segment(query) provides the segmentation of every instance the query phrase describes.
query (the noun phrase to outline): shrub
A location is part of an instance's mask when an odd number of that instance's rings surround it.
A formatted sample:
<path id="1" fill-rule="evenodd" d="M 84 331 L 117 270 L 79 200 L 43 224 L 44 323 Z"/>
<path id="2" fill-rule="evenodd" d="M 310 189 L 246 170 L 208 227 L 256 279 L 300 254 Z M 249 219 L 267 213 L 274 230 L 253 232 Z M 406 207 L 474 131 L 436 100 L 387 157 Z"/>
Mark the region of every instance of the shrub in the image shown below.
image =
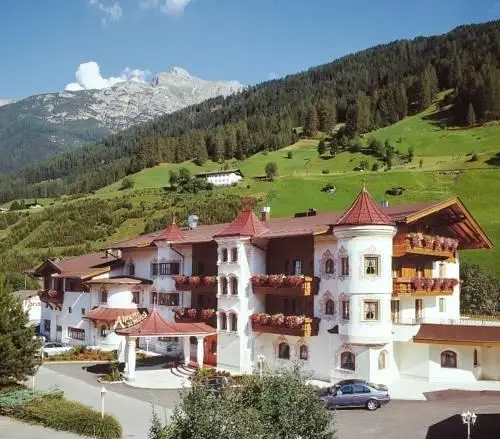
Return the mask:
<path id="1" fill-rule="evenodd" d="M 328 174 L 331 172 L 328 170 L 322 170 L 322 174 Z"/>
<path id="2" fill-rule="evenodd" d="M 379 165 L 376 161 L 375 163 L 373 163 L 371 170 L 375 172 L 376 171 L 378 171 L 379 167 Z"/>
<path id="3" fill-rule="evenodd" d="M 293 157 L 293 153 L 292 151 L 288 151 L 287 154 L 287 159 L 292 159 Z"/>
<path id="4" fill-rule="evenodd" d="M 23 407 L 15 412 L 15 417 L 21 420 L 29 423 L 40 424 L 53 429 L 63 431 L 73 432 L 81 435 L 106 439 L 120 438 L 122 434 L 122 428 L 118 421 L 113 417 L 105 414 L 103 420 L 100 413 L 80 403 L 63 399 L 61 395 L 55 396 L 51 395 L 35 399 L 22 406 Z"/>
<path id="5" fill-rule="evenodd" d="M 124 178 L 122 181 L 122 183 L 120 189 L 123 190 L 130 189 L 134 187 L 134 181 L 128 178 Z"/>
<path id="6" fill-rule="evenodd" d="M 62 392 L 56 392 L 44 391 L 21 388 L 21 389 L 1 394 L 0 397 L 0 415 L 14 415 L 26 404 L 36 399 L 44 397 L 62 398 Z"/>
<path id="7" fill-rule="evenodd" d="M 473 153 L 470 159 L 470 162 L 474 162 L 479 160 L 479 158 L 477 154 L 475 153 Z"/>

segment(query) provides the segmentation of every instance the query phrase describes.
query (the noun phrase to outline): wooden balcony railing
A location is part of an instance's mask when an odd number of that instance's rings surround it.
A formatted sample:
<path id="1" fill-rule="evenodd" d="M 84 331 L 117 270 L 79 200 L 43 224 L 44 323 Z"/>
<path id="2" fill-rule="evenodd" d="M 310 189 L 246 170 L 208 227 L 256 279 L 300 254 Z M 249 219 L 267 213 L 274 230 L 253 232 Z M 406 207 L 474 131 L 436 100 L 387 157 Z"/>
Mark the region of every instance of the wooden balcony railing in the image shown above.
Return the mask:
<path id="1" fill-rule="evenodd" d="M 43 290 L 38 293 L 41 301 L 57 308 L 62 309 L 64 298 L 64 292 L 60 290 L 48 289 L 47 290 Z"/>
<path id="2" fill-rule="evenodd" d="M 174 277 L 175 285 L 177 290 L 184 291 L 211 292 L 216 292 L 217 288 L 217 276 L 187 276 L 179 275 Z"/>
<path id="3" fill-rule="evenodd" d="M 276 314 L 256 313 L 251 316 L 252 326 L 253 331 L 258 332 L 304 337 L 305 336 L 317 336 L 319 331 L 319 325 L 320 319 L 315 317 L 295 316 L 285 316 L 282 314 Z"/>
<path id="4" fill-rule="evenodd" d="M 254 294 L 271 294 L 295 296 L 309 296 L 318 294 L 319 286 L 319 278 L 313 277 L 294 275 L 255 275 L 251 279 Z"/>
<path id="5" fill-rule="evenodd" d="M 447 237 L 429 235 L 425 235 L 421 233 L 412 233 L 404 235 L 397 236 L 394 240 L 393 256 L 398 257 L 407 254 L 427 255 L 439 258 L 453 258 L 459 245 L 459 241 L 455 239 Z"/>
<path id="6" fill-rule="evenodd" d="M 398 278 L 393 280 L 393 296 L 437 296 L 452 295 L 454 287 L 458 284 L 458 280 L 454 279 L 426 278 L 420 278 L 410 279 Z"/>
<path id="7" fill-rule="evenodd" d="M 209 324 L 213 324 L 215 327 L 216 321 L 216 315 L 215 310 L 211 309 L 189 308 L 184 308 L 181 307 L 173 309 L 174 317 L 176 323 L 198 323 L 203 322 Z"/>

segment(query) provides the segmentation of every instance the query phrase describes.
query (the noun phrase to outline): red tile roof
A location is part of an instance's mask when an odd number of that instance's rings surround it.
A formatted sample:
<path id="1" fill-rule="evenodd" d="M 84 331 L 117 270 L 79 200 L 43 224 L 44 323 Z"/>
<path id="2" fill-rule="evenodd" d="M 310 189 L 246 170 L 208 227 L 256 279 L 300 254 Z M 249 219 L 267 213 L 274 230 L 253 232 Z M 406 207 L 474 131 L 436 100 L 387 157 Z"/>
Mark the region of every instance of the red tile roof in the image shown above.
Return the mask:
<path id="1" fill-rule="evenodd" d="M 126 316 L 136 314 L 137 312 L 141 312 L 141 309 L 133 308 L 129 309 L 121 308 L 116 308 L 98 307 L 86 313 L 83 317 L 85 319 L 95 321 L 114 322 L 121 316 Z"/>
<path id="2" fill-rule="evenodd" d="M 147 336 L 156 336 L 173 337 L 180 336 L 203 335 L 213 334 L 217 331 L 212 327 L 204 323 L 172 323 L 163 318 L 158 312 L 156 308 L 153 308 L 149 315 L 137 324 L 131 327 L 119 329 L 115 329 L 116 334 L 120 335 L 140 337 Z"/>
<path id="3" fill-rule="evenodd" d="M 184 239 L 184 235 L 181 230 L 177 225 L 174 218 L 172 224 L 165 229 L 156 240 L 163 240 L 171 242 L 174 241 L 180 241 Z"/>
<path id="4" fill-rule="evenodd" d="M 358 196 L 347 211 L 342 216 L 336 223 L 337 226 L 346 225 L 396 225 L 395 221 L 389 216 L 381 210 L 381 209 L 373 199 L 365 188 L 363 188 Z"/>
<path id="5" fill-rule="evenodd" d="M 251 237 L 256 235 L 260 235 L 266 233 L 268 229 L 257 217 L 251 208 L 245 208 L 240 211 L 234 220 L 230 224 L 215 235 L 213 237 L 245 236 Z"/>
<path id="6" fill-rule="evenodd" d="M 422 324 L 413 339 L 416 342 L 424 343 L 429 342 L 442 342 L 448 344 L 453 342 L 468 343 L 472 344 L 477 343 L 500 343 L 500 326 L 482 326 L 462 325 L 440 324 Z"/>

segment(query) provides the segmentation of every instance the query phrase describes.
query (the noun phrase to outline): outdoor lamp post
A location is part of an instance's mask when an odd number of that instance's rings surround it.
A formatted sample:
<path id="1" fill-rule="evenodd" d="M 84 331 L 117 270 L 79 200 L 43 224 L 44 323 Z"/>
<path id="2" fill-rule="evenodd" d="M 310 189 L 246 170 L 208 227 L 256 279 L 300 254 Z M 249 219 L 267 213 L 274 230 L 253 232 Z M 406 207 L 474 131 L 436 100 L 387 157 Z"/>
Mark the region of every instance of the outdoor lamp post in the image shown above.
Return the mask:
<path id="1" fill-rule="evenodd" d="M 467 439 L 470 439 L 471 426 L 475 426 L 474 425 L 477 419 L 477 415 L 473 412 L 469 412 L 471 411 L 469 410 L 462 412 L 461 417 L 464 425 L 467 425 Z"/>
<path id="2" fill-rule="evenodd" d="M 105 396 L 107 392 L 106 388 L 103 386 L 102 385 L 100 393 L 101 395 L 101 418 L 104 418 L 104 404 Z"/>
<path id="3" fill-rule="evenodd" d="M 263 369 L 265 357 L 263 354 L 259 354 L 258 357 L 258 366 L 260 379 L 262 379 L 263 371 Z"/>

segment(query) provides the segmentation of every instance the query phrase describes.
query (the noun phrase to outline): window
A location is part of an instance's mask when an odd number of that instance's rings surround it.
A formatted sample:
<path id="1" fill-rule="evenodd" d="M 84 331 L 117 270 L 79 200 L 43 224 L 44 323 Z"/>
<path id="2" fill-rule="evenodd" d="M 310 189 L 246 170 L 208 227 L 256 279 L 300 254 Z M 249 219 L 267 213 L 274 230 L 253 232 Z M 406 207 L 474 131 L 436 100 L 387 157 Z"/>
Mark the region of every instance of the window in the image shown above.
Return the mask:
<path id="1" fill-rule="evenodd" d="M 56 332 L 62 332 L 62 325 L 56 325 Z"/>
<path id="2" fill-rule="evenodd" d="M 440 313 L 444 313 L 446 310 L 446 299 L 444 298 L 439 298 L 439 311 Z"/>
<path id="3" fill-rule="evenodd" d="M 158 337 L 158 341 L 162 342 L 171 343 L 179 343 L 179 337 Z"/>
<path id="4" fill-rule="evenodd" d="M 99 294 L 100 299 L 100 303 L 104 303 L 103 304 L 107 303 L 107 298 L 108 294 L 106 290 L 101 290 Z"/>
<path id="5" fill-rule="evenodd" d="M 66 283 L 65 288 L 66 291 L 77 292 L 81 291 L 82 289 L 82 281 L 79 279 L 68 278 L 70 279 L 66 279 Z"/>
<path id="6" fill-rule="evenodd" d="M 227 278 L 223 277 L 221 279 L 221 294 L 223 295 L 227 295 L 228 293 L 228 283 Z"/>
<path id="7" fill-rule="evenodd" d="M 179 306 L 179 294 L 177 293 L 158 293 L 158 305 L 165 306 Z"/>
<path id="8" fill-rule="evenodd" d="M 108 327 L 106 325 L 102 325 L 100 328 L 100 336 L 102 337 L 106 337 L 108 333 Z"/>
<path id="9" fill-rule="evenodd" d="M 158 276 L 159 271 L 158 268 L 159 268 L 158 265 L 160 265 L 156 262 L 152 262 L 151 265 L 151 276 Z"/>
<path id="10" fill-rule="evenodd" d="M 230 280 L 231 287 L 231 291 L 232 295 L 238 295 L 238 279 L 235 277 L 231 277 Z"/>
<path id="11" fill-rule="evenodd" d="M 343 369 L 355 371 L 355 357 L 353 353 L 348 351 L 341 353 L 341 358 L 340 356 L 341 362 L 341 368 Z"/>
<path id="12" fill-rule="evenodd" d="M 441 367 L 444 368 L 457 368 L 457 357 L 456 353 L 452 351 L 446 350 L 441 353 Z"/>
<path id="13" fill-rule="evenodd" d="M 85 340 L 85 331 L 84 329 L 74 328 L 68 327 L 68 337 L 72 339 L 83 341 Z"/>
<path id="14" fill-rule="evenodd" d="M 237 315 L 233 313 L 232 313 L 229 318 L 230 320 L 230 330 L 235 332 L 238 330 L 237 325 L 238 327 L 237 316 Z"/>
<path id="15" fill-rule="evenodd" d="M 344 276 L 349 276 L 349 258 L 345 256 L 340 258 L 341 268 L 341 275 Z"/>
<path id="16" fill-rule="evenodd" d="M 135 264 L 132 262 L 130 262 L 128 268 L 128 274 L 131 276 L 135 276 Z"/>
<path id="17" fill-rule="evenodd" d="M 349 300 L 342 300 L 342 319 L 347 320 L 351 319 L 350 318 L 350 304 Z"/>
<path id="18" fill-rule="evenodd" d="M 300 260 L 294 260 L 293 263 L 293 274 L 296 275 L 300 275 L 303 273 L 302 270 L 302 261 Z"/>
<path id="19" fill-rule="evenodd" d="M 238 248 L 234 247 L 236 248 L 232 248 L 231 253 L 231 261 L 233 262 L 237 262 L 238 260 Z"/>
<path id="20" fill-rule="evenodd" d="M 377 256 L 365 256 L 364 261 L 365 274 L 369 276 L 379 276 L 379 257 Z"/>
<path id="21" fill-rule="evenodd" d="M 221 258 L 222 262 L 228 262 L 228 250 L 225 248 L 223 248 L 221 252 Z"/>
<path id="22" fill-rule="evenodd" d="M 341 393 L 341 394 L 346 395 L 353 394 L 353 392 L 354 390 L 352 385 L 345 385 L 339 389 Z"/>
<path id="23" fill-rule="evenodd" d="M 45 276 L 43 281 L 44 289 L 46 290 L 50 289 L 51 285 L 51 277 L 47 276 Z"/>
<path id="24" fill-rule="evenodd" d="M 278 357 L 282 359 L 290 359 L 290 348 L 288 344 L 284 342 L 283 342 L 279 344 L 278 349 Z"/>
<path id="25" fill-rule="evenodd" d="M 370 389 L 366 386 L 362 384 L 354 384 L 353 387 L 353 392 L 354 394 L 358 394 L 371 393 Z"/>
<path id="26" fill-rule="evenodd" d="M 381 351 L 378 358 L 378 369 L 381 370 L 386 369 L 387 367 L 387 355 L 388 355 L 386 351 Z"/>
<path id="27" fill-rule="evenodd" d="M 45 319 L 44 322 L 44 332 L 49 333 L 50 333 L 51 325 L 51 321 L 47 319 Z"/>
<path id="28" fill-rule="evenodd" d="M 136 291 L 132 292 L 132 303 L 137 304 L 141 303 L 140 302 L 140 292 Z"/>
<path id="29" fill-rule="evenodd" d="M 325 304 L 325 314 L 328 315 L 334 315 L 335 311 L 335 305 L 333 300 L 329 299 L 328 299 Z"/>
<path id="30" fill-rule="evenodd" d="M 301 345 L 299 349 L 299 356 L 300 360 L 308 360 L 308 349 L 306 345 Z"/>
<path id="31" fill-rule="evenodd" d="M 81 314 L 84 315 L 85 313 L 85 308 L 81 308 Z"/>
<path id="32" fill-rule="evenodd" d="M 72 308 L 70 305 L 68 308 L 68 313 L 71 314 L 72 312 Z"/>
<path id="33" fill-rule="evenodd" d="M 446 264 L 442 262 L 440 263 L 439 264 L 439 278 L 442 278 L 440 279 L 446 278 Z"/>
<path id="34" fill-rule="evenodd" d="M 328 274 L 333 274 L 334 272 L 334 261 L 331 259 L 327 259 L 325 263 L 325 273 Z"/>
<path id="35" fill-rule="evenodd" d="M 379 302 L 377 301 L 364 301 L 363 308 L 364 321 L 365 320 L 379 320 Z"/>
<path id="36" fill-rule="evenodd" d="M 180 272 L 180 263 L 178 262 L 172 262 L 168 263 L 159 263 L 159 272 L 160 276 L 178 275 Z"/>
<path id="37" fill-rule="evenodd" d="M 478 353 L 477 349 L 474 349 L 473 356 L 473 365 L 474 367 L 478 367 L 479 363 L 478 362 Z"/>
<path id="38" fill-rule="evenodd" d="M 219 315 L 219 330 L 227 330 L 227 317 L 225 313 L 223 312 L 222 311 Z"/>

